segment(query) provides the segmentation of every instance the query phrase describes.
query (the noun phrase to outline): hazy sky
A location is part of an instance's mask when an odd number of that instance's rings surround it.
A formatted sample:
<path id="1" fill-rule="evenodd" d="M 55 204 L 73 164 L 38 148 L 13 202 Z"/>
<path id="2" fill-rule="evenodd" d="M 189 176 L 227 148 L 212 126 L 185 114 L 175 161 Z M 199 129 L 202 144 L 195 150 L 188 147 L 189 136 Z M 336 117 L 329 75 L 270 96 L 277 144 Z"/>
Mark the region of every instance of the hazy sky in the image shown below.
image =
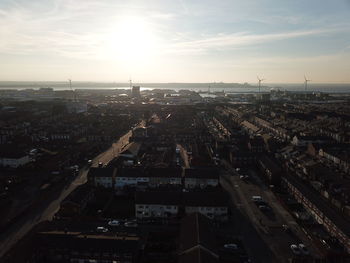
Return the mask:
<path id="1" fill-rule="evenodd" d="M 350 0 L 167 0 L 0 0 L 0 80 L 51 80 L 64 81 L 70 77 L 74 80 L 127 82 L 130 76 L 137 82 L 256 82 L 257 75 L 267 79 L 265 83 L 302 82 L 305 74 L 314 82 L 350 82 Z"/>

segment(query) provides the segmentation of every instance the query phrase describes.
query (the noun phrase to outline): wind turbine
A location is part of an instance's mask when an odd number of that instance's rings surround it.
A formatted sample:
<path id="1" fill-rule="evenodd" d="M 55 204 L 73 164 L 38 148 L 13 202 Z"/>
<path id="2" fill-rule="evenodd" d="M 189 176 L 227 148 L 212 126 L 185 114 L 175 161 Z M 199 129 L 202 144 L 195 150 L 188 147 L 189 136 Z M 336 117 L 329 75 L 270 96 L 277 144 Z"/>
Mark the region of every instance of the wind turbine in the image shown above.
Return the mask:
<path id="1" fill-rule="evenodd" d="M 261 86 L 261 82 L 265 80 L 266 79 L 260 79 L 257 75 L 258 82 L 259 92 L 260 94 Z"/>
<path id="2" fill-rule="evenodd" d="M 74 90 L 72 88 L 72 80 L 70 79 L 68 79 L 69 83 L 70 90 L 73 92 L 74 97 L 74 101 L 76 101 L 76 94 Z"/>
<path id="3" fill-rule="evenodd" d="M 312 81 L 308 79 L 307 79 L 305 75 L 304 76 L 304 80 L 305 90 L 306 93 L 307 89 L 307 85 L 309 81 Z"/>

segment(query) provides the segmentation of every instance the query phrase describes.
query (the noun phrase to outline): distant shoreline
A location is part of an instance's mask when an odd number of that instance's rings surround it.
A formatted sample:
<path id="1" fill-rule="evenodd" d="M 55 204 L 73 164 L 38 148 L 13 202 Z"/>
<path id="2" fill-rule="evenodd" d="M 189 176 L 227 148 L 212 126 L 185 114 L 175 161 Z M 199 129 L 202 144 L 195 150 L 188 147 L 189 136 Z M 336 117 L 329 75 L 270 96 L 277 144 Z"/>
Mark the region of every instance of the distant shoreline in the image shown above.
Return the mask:
<path id="1" fill-rule="evenodd" d="M 190 90 L 198 92 L 220 92 L 224 91 L 226 93 L 254 93 L 258 92 L 257 84 L 239 83 L 134 83 L 131 85 L 137 85 L 141 86 L 141 90 L 146 90 L 161 89 L 178 91 L 181 90 Z M 63 90 L 70 90 L 68 82 L 43 82 L 32 82 L 4 81 L 0 81 L 0 90 L 19 90 L 32 89 L 37 90 L 41 88 L 51 88 L 56 91 Z M 72 82 L 72 89 L 83 90 L 97 90 L 130 89 L 129 83 L 114 83 L 92 82 L 80 82 Z M 350 93 L 350 83 L 309 83 L 308 86 L 307 92 L 345 93 Z M 276 90 L 298 92 L 305 92 L 305 88 L 303 83 L 299 83 L 293 84 L 289 83 L 283 84 L 277 84 L 267 83 L 261 87 L 261 92 L 268 92 L 273 89 Z"/>

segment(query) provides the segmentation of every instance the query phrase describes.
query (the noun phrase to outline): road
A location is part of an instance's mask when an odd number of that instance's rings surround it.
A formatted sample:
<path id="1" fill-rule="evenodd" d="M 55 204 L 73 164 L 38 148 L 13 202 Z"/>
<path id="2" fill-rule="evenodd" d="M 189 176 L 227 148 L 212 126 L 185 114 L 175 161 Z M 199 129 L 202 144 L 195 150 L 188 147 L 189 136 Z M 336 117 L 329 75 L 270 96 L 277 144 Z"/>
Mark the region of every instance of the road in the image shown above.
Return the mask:
<path id="1" fill-rule="evenodd" d="M 181 144 L 177 144 L 176 147 L 176 148 L 180 149 L 180 154 L 183 161 L 183 166 L 186 168 L 190 168 L 189 159 L 189 157 L 187 151 Z"/>
<path id="2" fill-rule="evenodd" d="M 309 249 L 312 255 L 318 255 L 318 251 L 302 231 L 291 215 L 281 205 L 269 188 L 265 186 L 265 185 L 255 173 L 254 171 L 249 171 L 250 175 L 249 180 L 241 180 L 235 171 L 231 169 L 230 174 L 226 174 L 223 178 L 227 183 L 226 189 L 227 187 L 233 196 L 235 205 L 242 213 L 246 215 L 253 224 L 261 237 L 267 243 L 279 262 L 289 262 L 288 259 L 295 257 L 290 249 L 290 245 L 293 244 L 304 243 Z M 255 203 L 251 201 L 251 196 L 256 195 L 262 196 L 272 209 L 272 212 L 262 212 Z M 285 232 L 282 225 L 286 224 L 291 228 L 293 234 L 289 234 Z"/>
<path id="3" fill-rule="evenodd" d="M 76 187 L 87 182 L 88 167 L 83 167 L 80 171 L 78 176 L 74 178 L 64 186 L 58 185 L 52 189 L 49 198 L 42 198 L 45 200 L 40 200 L 36 206 L 15 223 L 9 227 L 9 229 L 0 235 L 0 260 L 4 255 L 10 249 L 32 229 L 37 224 L 44 221 L 51 220 L 57 211 L 59 210 L 60 204 Z M 117 141 L 118 142 L 113 143 L 109 149 L 95 157 L 92 161 L 92 166 L 97 167 L 99 162 L 107 163 L 119 154 L 119 153 L 128 142 L 132 133 L 130 130 Z M 142 121 L 138 126 L 145 125 Z"/>
<path id="4" fill-rule="evenodd" d="M 249 217 L 242 208 L 242 206 L 238 203 L 236 203 L 241 201 L 235 193 L 235 190 L 228 177 L 222 176 L 220 179 L 220 183 L 223 188 L 227 191 L 230 196 L 232 203 L 231 205 L 232 215 L 231 221 L 233 234 L 241 238 L 249 256 L 253 263 L 270 263 L 279 262 L 275 259 L 274 255 L 270 249 L 270 244 L 265 241 L 258 232 L 253 223 Z"/>

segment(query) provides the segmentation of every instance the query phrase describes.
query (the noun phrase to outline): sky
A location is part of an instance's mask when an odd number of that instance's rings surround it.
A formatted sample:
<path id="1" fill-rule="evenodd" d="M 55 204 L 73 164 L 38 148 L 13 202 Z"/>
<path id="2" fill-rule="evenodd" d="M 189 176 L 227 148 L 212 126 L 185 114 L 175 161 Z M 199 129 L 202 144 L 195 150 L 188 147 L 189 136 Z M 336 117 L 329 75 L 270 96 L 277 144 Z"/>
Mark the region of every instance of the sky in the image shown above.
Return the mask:
<path id="1" fill-rule="evenodd" d="M 0 81 L 63 81 L 70 79 L 77 81 L 126 82 L 131 78 L 135 82 L 221 82 L 257 83 L 257 75 L 267 83 L 302 83 L 305 76 L 315 83 L 350 83 L 350 0 L 168 0 L 0 0 Z"/>

